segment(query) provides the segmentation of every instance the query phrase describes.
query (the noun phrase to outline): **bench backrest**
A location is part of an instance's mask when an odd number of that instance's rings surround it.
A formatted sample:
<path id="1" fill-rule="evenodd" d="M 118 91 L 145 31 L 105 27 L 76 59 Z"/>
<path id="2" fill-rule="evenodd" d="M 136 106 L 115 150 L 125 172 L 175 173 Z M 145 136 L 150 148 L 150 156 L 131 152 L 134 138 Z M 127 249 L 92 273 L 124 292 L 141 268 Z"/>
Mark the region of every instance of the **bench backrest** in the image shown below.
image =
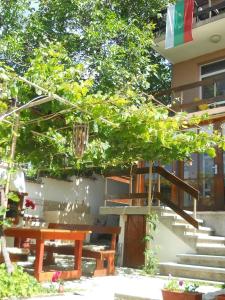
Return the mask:
<path id="1" fill-rule="evenodd" d="M 122 229 L 118 226 L 107 226 L 93 225 L 69 224 L 53 223 L 49 223 L 48 228 L 52 229 L 56 229 L 75 230 L 85 230 L 90 231 L 93 233 L 100 234 L 104 234 L 111 235 L 111 243 L 110 248 L 111 250 L 115 250 L 116 248 L 116 239 L 119 234 L 121 230 Z"/>

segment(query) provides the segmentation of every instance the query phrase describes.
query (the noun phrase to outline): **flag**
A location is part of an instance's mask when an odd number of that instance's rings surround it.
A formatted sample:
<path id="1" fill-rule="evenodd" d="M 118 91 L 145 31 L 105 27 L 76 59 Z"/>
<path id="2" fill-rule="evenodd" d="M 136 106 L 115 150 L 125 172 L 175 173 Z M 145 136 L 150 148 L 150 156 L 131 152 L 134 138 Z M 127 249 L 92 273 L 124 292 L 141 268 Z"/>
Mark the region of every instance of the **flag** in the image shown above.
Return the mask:
<path id="1" fill-rule="evenodd" d="M 169 5 L 167 9 L 166 32 L 166 36 L 165 47 L 166 49 L 174 47 L 193 40 L 192 33 L 193 12 L 194 10 L 194 0 L 177 0 L 176 4 L 172 5 Z"/>

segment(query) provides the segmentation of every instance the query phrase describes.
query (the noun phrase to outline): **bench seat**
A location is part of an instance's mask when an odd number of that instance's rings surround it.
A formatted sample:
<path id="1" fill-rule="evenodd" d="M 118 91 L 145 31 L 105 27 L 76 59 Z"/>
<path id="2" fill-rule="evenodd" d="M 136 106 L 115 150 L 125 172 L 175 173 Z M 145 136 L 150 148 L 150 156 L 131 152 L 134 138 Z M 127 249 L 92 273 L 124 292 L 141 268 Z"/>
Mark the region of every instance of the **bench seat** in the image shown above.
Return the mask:
<path id="1" fill-rule="evenodd" d="M 15 247 L 7 247 L 7 249 L 9 253 L 10 258 L 12 262 L 25 261 L 27 261 L 28 257 L 29 253 L 30 255 L 30 250 L 28 249 L 19 248 Z M 4 263 L 4 259 L 2 254 L 0 252 L 0 263 Z"/>
<path id="2" fill-rule="evenodd" d="M 57 229 L 80 230 L 88 230 L 96 234 L 102 234 L 107 235 L 111 237 L 110 244 L 108 245 L 95 245 L 91 244 L 87 245 L 83 245 L 82 252 L 82 257 L 96 259 L 96 265 L 93 276 L 98 276 L 113 275 L 115 272 L 115 263 L 116 243 L 116 239 L 120 231 L 120 227 L 101 226 L 93 225 L 94 226 L 88 225 L 62 224 L 50 223 L 48 228 Z M 74 246 L 70 244 L 56 244 L 52 243 L 45 245 L 45 251 L 47 252 L 46 261 L 48 264 L 54 263 L 54 253 L 66 255 L 74 255 Z"/>

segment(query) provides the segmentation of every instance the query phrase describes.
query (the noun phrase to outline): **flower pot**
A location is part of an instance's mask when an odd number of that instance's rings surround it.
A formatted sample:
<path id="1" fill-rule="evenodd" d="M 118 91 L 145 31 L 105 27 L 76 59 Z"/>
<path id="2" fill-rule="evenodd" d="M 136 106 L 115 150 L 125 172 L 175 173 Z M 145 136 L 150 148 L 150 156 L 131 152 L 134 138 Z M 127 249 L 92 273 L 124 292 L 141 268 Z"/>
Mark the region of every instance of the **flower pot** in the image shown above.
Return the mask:
<path id="1" fill-rule="evenodd" d="M 163 300 L 202 300 L 202 295 L 201 293 L 197 293 L 179 292 L 175 292 L 166 290 L 162 290 Z"/>
<path id="2" fill-rule="evenodd" d="M 225 300 L 225 294 L 220 294 L 222 295 L 218 295 L 216 299 L 219 300 Z"/>

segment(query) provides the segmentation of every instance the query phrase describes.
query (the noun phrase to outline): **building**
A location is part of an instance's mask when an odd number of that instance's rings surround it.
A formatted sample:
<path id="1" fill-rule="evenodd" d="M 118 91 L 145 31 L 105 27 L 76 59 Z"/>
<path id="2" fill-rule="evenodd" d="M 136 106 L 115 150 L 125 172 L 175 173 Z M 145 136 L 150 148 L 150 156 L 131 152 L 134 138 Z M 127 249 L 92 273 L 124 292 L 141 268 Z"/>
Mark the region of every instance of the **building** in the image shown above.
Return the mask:
<path id="1" fill-rule="evenodd" d="M 225 198 L 224 189 L 225 155 L 222 151 L 216 150 L 216 156 L 213 160 L 208 154 L 192 154 L 192 162 L 175 162 L 166 168 L 170 173 L 157 172 L 161 175 L 161 194 L 171 208 L 175 209 L 176 213 L 158 206 L 154 208 L 159 216 L 159 223 L 155 237 L 155 244 L 160 246 L 159 254 L 161 274 L 169 274 L 185 277 L 216 280 L 223 280 L 225 272 L 225 230 L 223 229 L 225 221 Z M 185 111 L 190 114 L 201 115 L 208 113 L 208 119 L 200 123 L 200 128 L 190 129 L 208 131 L 217 130 L 225 134 L 225 1 L 213 0 L 195 0 L 193 27 L 193 41 L 165 50 L 166 15 L 163 16 L 156 28 L 156 36 L 154 49 L 172 64 L 172 85 L 169 91 L 160 91 L 154 96 L 159 100 L 169 96 L 173 104 L 172 109 L 176 111 Z M 112 206 L 106 206 L 99 209 L 102 214 L 111 214 L 120 215 L 120 223 L 122 230 L 120 237 L 122 260 L 122 265 L 134 267 L 143 265 L 144 261 L 143 250 L 143 238 L 146 233 L 145 217 L 148 213 L 147 207 L 139 202 L 133 202 L 129 203 L 129 199 L 116 199 Z M 136 174 L 135 181 L 130 177 L 123 177 L 121 181 L 128 183 L 130 187 L 135 183 L 129 192 L 140 193 L 146 192 L 148 183 L 145 176 Z M 191 210 L 196 209 L 199 223 L 198 230 L 192 227 L 193 223 L 183 214 L 184 210 Z M 198 189 L 199 197 L 195 195 Z M 157 176 L 155 183 L 157 189 Z M 199 201 L 193 200 L 197 197 Z M 197 216 L 195 211 L 193 217 Z M 171 205 L 171 200 L 175 206 Z"/>
<path id="2" fill-rule="evenodd" d="M 171 97 L 172 101 L 176 100 L 176 104 L 172 107 L 177 111 L 185 111 L 196 114 L 209 113 L 211 126 L 206 123 L 201 125 L 202 130 L 210 131 L 214 129 L 224 132 L 225 102 L 225 37 L 224 33 L 225 17 L 225 1 L 213 0 L 199 0 L 195 2 L 193 32 L 193 41 L 184 44 L 174 48 L 165 49 L 165 28 L 161 27 L 157 34 L 155 50 L 168 60 L 172 65 L 172 88 L 168 93 Z M 210 158 L 207 154 L 201 155 L 193 154 L 193 160 L 191 164 L 183 162 L 175 163 L 171 168 L 178 176 L 197 188 L 200 192 L 200 200 L 198 204 L 198 210 L 224 210 L 225 206 L 224 184 L 225 160 L 224 152 L 218 151 L 215 159 Z M 191 207 L 191 201 L 187 194 L 177 191 L 177 196 L 174 192 L 173 199 L 176 198 L 180 207 L 187 209 Z"/>

